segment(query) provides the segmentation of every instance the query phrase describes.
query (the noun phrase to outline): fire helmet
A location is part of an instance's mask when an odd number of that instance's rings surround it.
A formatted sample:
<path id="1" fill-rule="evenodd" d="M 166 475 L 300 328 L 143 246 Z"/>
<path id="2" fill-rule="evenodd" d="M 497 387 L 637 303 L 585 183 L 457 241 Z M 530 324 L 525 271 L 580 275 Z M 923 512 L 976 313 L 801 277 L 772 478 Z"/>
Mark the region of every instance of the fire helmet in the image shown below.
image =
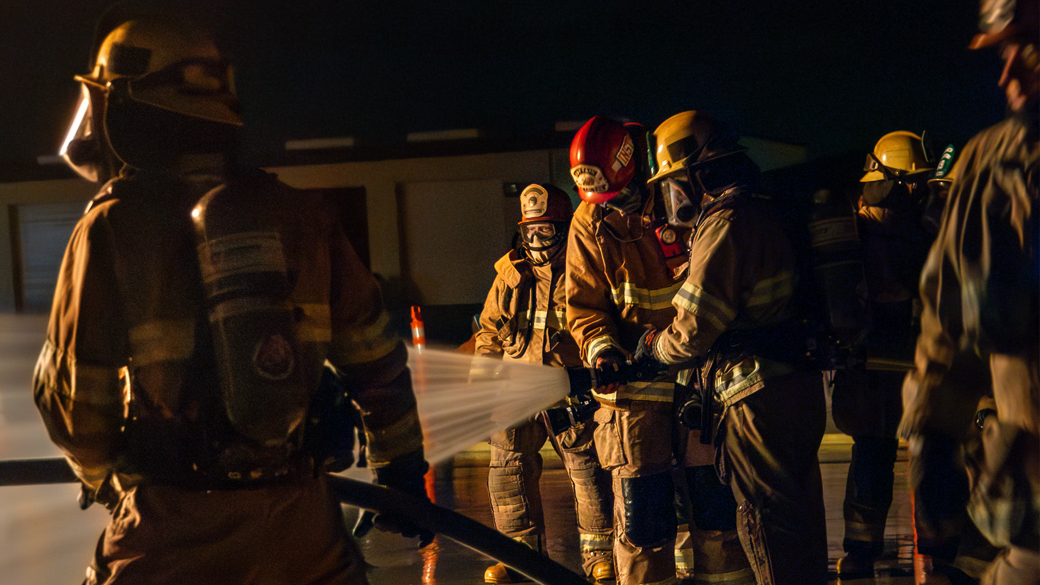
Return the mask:
<path id="1" fill-rule="evenodd" d="M 155 16 L 129 20 L 114 28 L 103 40 L 94 59 L 93 72 L 75 78 L 83 83 L 111 90 L 118 85 L 125 85 L 128 99 L 188 116 L 226 124 L 241 125 L 240 108 L 235 92 L 231 65 L 208 31 L 187 21 Z"/>
<path id="2" fill-rule="evenodd" d="M 109 149 L 125 164 L 140 167 L 163 163 L 180 153 L 225 151 L 232 143 L 235 129 L 242 124 L 230 63 L 207 29 L 176 15 L 155 13 L 136 15 L 110 26 L 98 43 L 91 73 L 74 77 L 82 84 L 89 103 L 90 118 L 80 117 L 70 130 L 70 144 L 65 147 L 71 165 L 76 150 L 86 150 L 83 145 L 72 144 L 76 139 L 87 140 L 93 135 L 98 148 Z"/>
<path id="3" fill-rule="evenodd" d="M 564 191 L 550 184 L 532 184 L 523 190 L 520 197 L 522 218 L 519 224 L 520 239 L 527 256 L 533 264 L 540 265 L 546 263 L 558 254 L 566 240 L 569 223 L 573 214 L 573 206 L 569 197 Z"/>
<path id="4" fill-rule="evenodd" d="M 933 171 L 936 167 L 929 161 L 922 138 L 916 134 L 906 131 L 896 131 L 884 135 L 877 143 L 872 153 L 867 156 L 864 168 L 866 174 L 859 180 L 863 182 L 878 181 Z"/>
<path id="5" fill-rule="evenodd" d="M 652 183 L 680 173 L 685 174 L 706 163 L 747 150 L 738 143 L 739 137 L 723 124 L 706 111 L 686 111 L 672 116 L 660 124 L 655 131 L 657 172 L 649 178 Z"/>
<path id="6" fill-rule="evenodd" d="M 572 141 L 570 151 L 570 171 L 576 185 L 581 199 L 591 204 L 598 204 L 610 200 L 629 184 L 635 176 L 637 164 L 636 158 L 639 154 L 632 136 L 623 123 L 604 116 L 594 116 L 577 133 Z"/>
<path id="7" fill-rule="evenodd" d="M 993 46 L 1001 42 L 1019 36 L 1023 36 L 1035 42 L 1040 35 L 1040 2 L 1036 0 L 980 0 L 979 33 L 974 37 L 969 45 L 969 49 L 981 49 Z"/>
<path id="8" fill-rule="evenodd" d="M 528 185 L 520 195 L 522 218 L 518 225 L 536 222 L 569 222 L 573 214 L 573 206 L 570 198 L 562 189 L 550 184 L 536 184 Z"/>

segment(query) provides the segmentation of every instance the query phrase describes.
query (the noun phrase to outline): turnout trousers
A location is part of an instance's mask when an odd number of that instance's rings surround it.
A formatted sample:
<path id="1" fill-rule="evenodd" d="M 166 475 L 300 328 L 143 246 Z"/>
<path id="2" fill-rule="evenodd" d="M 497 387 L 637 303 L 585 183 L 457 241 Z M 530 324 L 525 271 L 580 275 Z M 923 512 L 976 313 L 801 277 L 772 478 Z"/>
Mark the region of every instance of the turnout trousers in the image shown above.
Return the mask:
<path id="1" fill-rule="evenodd" d="M 597 562 L 610 555 L 612 544 L 611 496 L 609 474 L 600 468 L 593 440 L 594 422 L 589 420 L 552 437 L 540 416 L 513 428 L 494 434 L 490 439 L 490 461 L 488 484 L 496 528 L 508 536 L 544 553 L 545 522 L 539 483 L 543 466 L 540 450 L 548 439 L 560 456 L 573 489 L 583 567 L 587 574 Z"/>
<path id="2" fill-rule="evenodd" d="M 737 525 L 739 536 L 760 585 L 826 585 L 828 558 L 825 514 L 818 452 L 826 426 L 826 407 L 821 375 L 816 372 L 796 372 L 768 380 L 763 388 L 734 404 L 725 407 L 721 415 L 717 460 L 721 477 L 732 489 L 738 504 Z"/>

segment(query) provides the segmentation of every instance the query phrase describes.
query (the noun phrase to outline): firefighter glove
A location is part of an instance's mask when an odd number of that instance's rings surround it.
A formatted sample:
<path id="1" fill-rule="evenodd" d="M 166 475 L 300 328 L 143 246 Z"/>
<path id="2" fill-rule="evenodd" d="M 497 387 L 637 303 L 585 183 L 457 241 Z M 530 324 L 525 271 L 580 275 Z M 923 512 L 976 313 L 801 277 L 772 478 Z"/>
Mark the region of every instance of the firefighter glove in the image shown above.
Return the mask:
<path id="1" fill-rule="evenodd" d="M 633 373 L 635 379 L 642 380 L 648 380 L 653 378 L 667 369 L 666 365 L 656 358 L 654 351 L 653 346 L 659 332 L 654 329 L 648 329 L 643 334 L 638 343 L 632 359 Z"/>
<path id="2" fill-rule="evenodd" d="M 401 492 L 409 496 L 429 502 L 425 484 L 425 474 L 429 468 L 421 450 L 397 457 L 388 465 L 374 470 L 376 484 Z M 424 547 L 433 540 L 434 534 L 415 525 L 409 518 L 396 515 L 379 514 L 366 510 L 361 514 L 352 532 L 357 539 L 366 535 L 373 525 L 382 530 L 398 533 L 407 538 L 419 537 L 419 546 Z"/>

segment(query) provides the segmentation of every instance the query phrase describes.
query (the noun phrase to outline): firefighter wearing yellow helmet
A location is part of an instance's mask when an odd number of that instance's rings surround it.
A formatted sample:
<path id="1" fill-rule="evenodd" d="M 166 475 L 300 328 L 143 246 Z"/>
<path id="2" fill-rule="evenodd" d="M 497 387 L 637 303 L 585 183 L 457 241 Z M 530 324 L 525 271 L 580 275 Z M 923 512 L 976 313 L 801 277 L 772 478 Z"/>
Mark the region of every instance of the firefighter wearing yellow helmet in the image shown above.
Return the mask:
<path id="1" fill-rule="evenodd" d="M 816 454 L 823 438 L 826 407 L 820 375 L 799 367 L 797 345 L 783 333 L 793 328 L 798 261 L 775 204 L 763 196 L 759 169 L 739 145 L 738 136 L 706 111 L 687 111 L 669 118 L 656 129 L 658 172 L 649 181 L 659 189 L 678 220 L 683 208 L 693 229 L 689 251 L 689 267 L 670 303 L 676 312 L 672 320 L 643 333 L 633 358 L 636 364 L 692 368 L 704 393 L 700 402 L 702 438 L 715 445 L 720 478 L 739 504 L 734 516 L 739 535 L 758 583 L 824 585 L 827 581 L 827 539 L 820 470 Z"/>
<path id="2" fill-rule="evenodd" d="M 912 358 L 917 280 L 927 248 L 934 234 L 928 229 L 925 208 L 931 195 L 927 182 L 934 176 L 935 164 L 930 158 L 921 135 L 907 131 L 893 131 L 881 137 L 867 157 L 861 182 L 862 193 L 857 206 L 857 230 L 862 244 L 872 326 L 867 337 L 868 371 L 849 369 L 836 373 L 833 384 L 832 415 L 839 430 L 852 437 L 854 442 L 843 509 L 844 522 L 843 557 L 837 561 L 837 573 L 845 579 L 873 574 L 874 562 L 883 553 L 886 521 L 891 502 L 898 442 L 895 432 L 901 413 L 900 389 L 903 372 L 892 364 L 908 364 Z"/>
<path id="3" fill-rule="evenodd" d="M 642 379 L 613 380 L 592 390 L 595 400 L 602 406 L 596 412 L 596 444 L 603 466 L 612 474 L 614 502 L 614 555 L 619 585 L 670 583 L 679 575 L 719 583 L 745 584 L 755 579 L 734 532 L 735 501 L 712 468 L 713 450 L 697 440 L 700 434 L 676 424 L 673 409 L 677 392 L 687 392 L 676 384 L 678 371 L 673 370 Z M 670 301 L 678 288 L 688 259 L 685 246 L 690 227 L 665 218 L 658 190 L 646 183 L 653 170 L 647 130 L 641 125 L 595 115 L 573 136 L 570 153 L 571 172 L 582 201 L 572 220 L 567 253 L 567 321 L 585 362 L 601 371 L 616 371 L 624 365 L 646 328 L 666 325 L 676 314 Z M 697 484 L 701 516 L 694 518 L 702 530 L 677 545 L 676 507 L 670 494 L 685 493 L 685 484 Z M 687 506 L 682 506 L 684 523 L 694 524 Z"/>
<path id="4" fill-rule="evenodd" d="M 64 452 L 82 485 L 82 504 L 101 503 L 113 513 L 86 573 L 88 585 L 280 582 L 366 584 L 365 564 L 345 525 L 325 472 L 342 470 L 353 462 L 354 402 L 360 407 L 368 463 L 379 482 L 425 499 L 423 442 L 403 342 L 391 329 L 377 283 L 355 254 L 330 203 L 317 194 L 292 189 L 265 172 L 229 165 L 240 119 L 228 60 L 209 32 L 180 13 L 142 13 L 111 23 L 98 47 L 92 72 L 77 78 L 88 90 L 93 134 L 100 133 L 122 165 L 118 176 L 106 183 L 75 227 L 60 270 L 46 338 L 33 379 L 35 401 L 52 439 Z M 350 381 L 350 399 L 346 398 L 337 379 Z M 405 522 L 396 528 L 413 535 L 419 531 Z"/>

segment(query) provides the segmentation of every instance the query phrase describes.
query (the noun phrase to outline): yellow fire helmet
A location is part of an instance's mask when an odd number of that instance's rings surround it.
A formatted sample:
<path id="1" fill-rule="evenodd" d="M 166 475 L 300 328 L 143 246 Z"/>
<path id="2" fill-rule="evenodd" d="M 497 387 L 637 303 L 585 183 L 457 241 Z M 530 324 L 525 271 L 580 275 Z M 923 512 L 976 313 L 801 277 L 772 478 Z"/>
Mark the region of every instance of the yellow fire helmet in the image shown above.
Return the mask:
<path id="1" fill-rule="evenodd" d="M 877 181 L 889 178 L 889 174 L 898 177 L 934 171 L 935 165 L 929 162 L 922 138 L 916 134 L 906 131 L 896 131 L 884 135 L 877 143 L 872 153 L 867 156 L 864 169 L 866 173 L 859 181 L 864 182 Z"/>
<path id="2" fill-rule="evenodd" d="M 691 171 L 702 165 L 723 157 L 746 151 L 738 142 L 739 137 L 707 111 L 687 111 L 674 115 L 661 123 L 654 132 L 657 146 L 655 159 L 659 171 L 650 178 L 651 183 L 684 172 Z"/>
<path id="3" fill-rule="evenodd" d="M 237 126 L 242 124 L 239 103 L 235 92 L 232 69 L 229 61 L 206 30 L 186 21 L 149 16 L 130 19 L 111 30 L 99 45 L 92 73 L 75 77 L 82 83 L 107 91 L 114 85 L 123 84 L 130 100 L 200 119 Z"/>

